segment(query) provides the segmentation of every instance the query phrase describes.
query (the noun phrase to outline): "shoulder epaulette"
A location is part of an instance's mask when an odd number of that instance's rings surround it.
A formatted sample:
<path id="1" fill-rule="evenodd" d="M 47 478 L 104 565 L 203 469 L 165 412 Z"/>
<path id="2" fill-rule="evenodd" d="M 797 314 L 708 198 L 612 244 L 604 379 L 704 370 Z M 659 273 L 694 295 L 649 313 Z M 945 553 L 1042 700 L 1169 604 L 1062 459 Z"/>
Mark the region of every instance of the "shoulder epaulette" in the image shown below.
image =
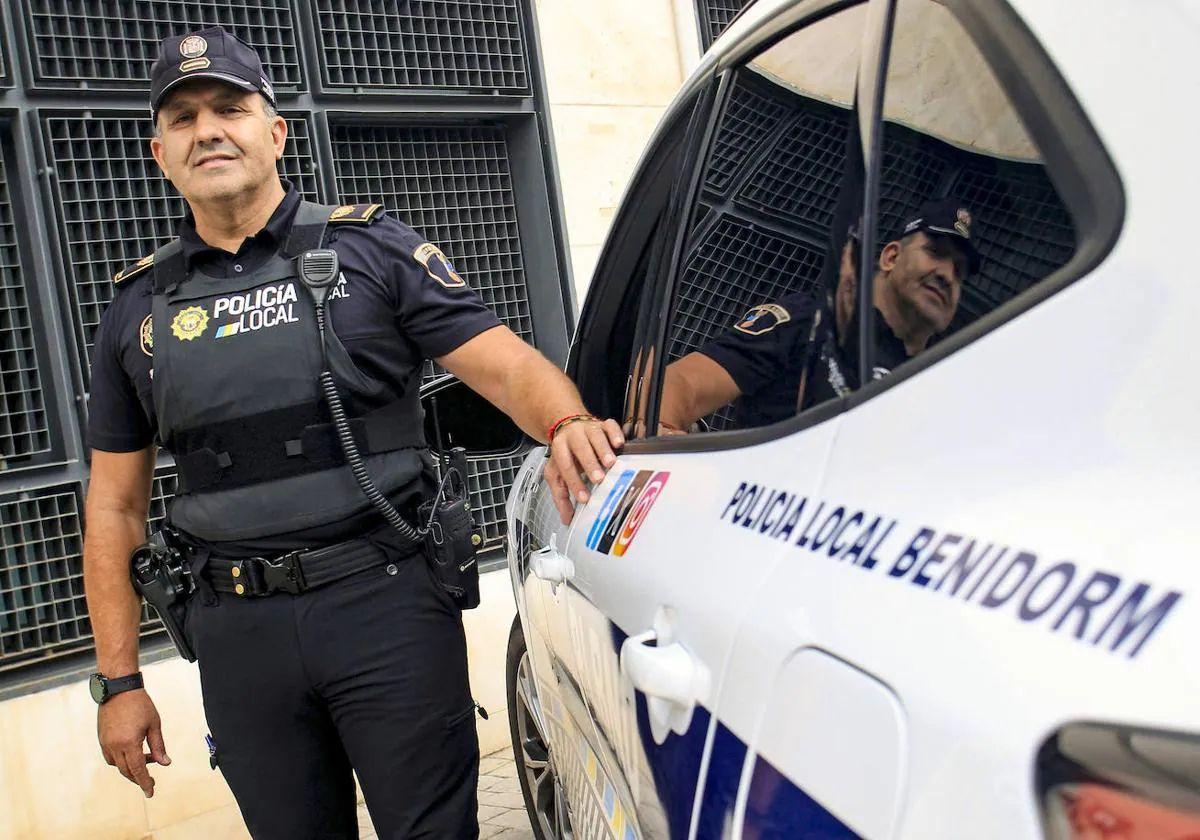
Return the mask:
<path id="1" fill-rule="evenodd" d="M 333 209 L 328 220 L 330 224 L 370 224 L 383 214 L 384 209 L 381 203 L 345 205 Z"/>
<path id="2" fill-rule="evenodd" d="M 151 253 L 116 273 L 113 277 L 114 284 L 119 285 L 150 268 L 154 262 L 155 254 Z"/>

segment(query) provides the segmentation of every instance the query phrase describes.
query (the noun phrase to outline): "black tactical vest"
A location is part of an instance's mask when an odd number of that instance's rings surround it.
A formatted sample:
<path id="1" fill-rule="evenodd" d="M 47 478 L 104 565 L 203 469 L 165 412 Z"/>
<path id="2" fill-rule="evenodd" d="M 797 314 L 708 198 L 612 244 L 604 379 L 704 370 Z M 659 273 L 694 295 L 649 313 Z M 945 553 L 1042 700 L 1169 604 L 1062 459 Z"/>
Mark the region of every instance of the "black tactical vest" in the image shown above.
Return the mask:
<path id="1" fill-rule="evenodd" d="M 369 505 L 342 456 L 317 380 L 324 366 L 312 299 L 296 273 L 295 256 L 322 244 L 327 221 L 348 211 L 301 201 L 287 243 L 258 270 L 227 279 L 187 271 L 178 239 L 159 249 L 153 257 L 153 393 L 160 443 L 175 455 L 180 487 L 168 513 L 171 524 L 201 539 L 214 542 L 268 537 L 333 523 L 365 509 Z M 331 328 L 326 330 L 325 351 L 371 477 L 382 492 L 391 495 L 417 479 L 422 471 L 423 419 L 417 378 L 398 401 L 381 383 L 359 372 Z"/>

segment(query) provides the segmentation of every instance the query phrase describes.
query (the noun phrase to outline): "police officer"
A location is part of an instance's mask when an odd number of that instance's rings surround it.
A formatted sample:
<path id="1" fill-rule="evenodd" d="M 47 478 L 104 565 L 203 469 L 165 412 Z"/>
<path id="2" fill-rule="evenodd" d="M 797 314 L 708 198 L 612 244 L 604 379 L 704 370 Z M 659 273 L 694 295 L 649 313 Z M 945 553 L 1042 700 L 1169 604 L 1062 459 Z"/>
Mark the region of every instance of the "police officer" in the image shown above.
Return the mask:
<path id="1" fill-rule="evenodd" d="M 580 500 L 588 494 L 580 475 L 599 481 L 622 441 L 619 425 L 590 417 L 566 376 L 499 322 L 442 252 L 376 203 L 327 208 L 305 202 L 276 172 L 288 133 L 258 56 L 249 46 L 216 27 L 163 40 L 152 74 L 153 157 L 190 208 L 175 240 L 116 274 L 117 291 L 96 335 L 88 433 L 92 456 L 84 555 L 86 588 L 100 672 L 92 678 L 102 755 L 150 797 L 155 787 L 146 763 L 170 764 L 158 715 L 138 672 L 139 602 L 130 584 L 130 552 L 142 541 L 157 442 L 174 454 L 181 484 L 168 516 L 196 576 L 198 591 L 187 603 L 184 629 L 197 655 L 214 755 L 255 838 L 357 837 L 354 769 L 380 837 L 476 837 L 477 744 L 460 612 L 431 574 L 416 543 L 385 523 L 353 476 L 317 379 L 326 364 L 336 381 L 365 469 L 376 488 L 409 522 L 431 489 L 418 394 L 423 360 L 432 357 L 542 441 L 552 437 L 551 454 Z M 329 327 L 323 339 L 296 257 L 323 246 L 336 252 L 341 268 L 326 300 Z"/>
<path id="2" fill-rule="evenodd" d="M 660 413 L 665 432 L 686 430 L 699 419 L 733 401 L 741 427 L 768 425 L 790 417 L 802 410 L 858 388 L 858 319 L 853 316 L 856 289 L 858 240 L 852 232 L 842 252 L 838 281 L 831 306 L 804 292 L 752 307 L 733 327 L 667 367 Z M 958 307 L 963 282 L 978 270 L 980 258 L 971 240 L 972 213 L 952 198 L 927 202 L 881 250 L 873 284 L 875 344 L 874 377 L 879 378 L 926 347 L 931 339 L 948 328 Z"/>

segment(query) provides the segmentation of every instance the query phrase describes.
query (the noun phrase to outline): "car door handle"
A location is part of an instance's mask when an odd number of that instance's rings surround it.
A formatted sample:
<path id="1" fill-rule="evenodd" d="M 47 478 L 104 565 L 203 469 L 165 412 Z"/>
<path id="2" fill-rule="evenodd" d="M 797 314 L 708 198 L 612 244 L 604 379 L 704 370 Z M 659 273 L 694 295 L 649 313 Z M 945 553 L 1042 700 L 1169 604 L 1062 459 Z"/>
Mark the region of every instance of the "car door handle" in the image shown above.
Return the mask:
<path id="1" fill-rule="evenodd" d="M 567 557 L 559 553 L 553 543 L 530 554 L 530 565 L 535 577 L 555 585 L 560 584 L 574 575 L 574 563 Z"/>
<path id="2" fill-rule="evenodd" d="M 620 667 L 635 688 L 646 694 L 652 733 L 657 743 L 663 743 L 669 730 L 683 735 L 689 727 L 695 706 L 702 701 L 708 691 L 710 679 L 708 668 L 679 642 L 653 647 L 646 644 L 659 638 L 655 630 L 651 630 L 626 639 L 620 650 Z"/>

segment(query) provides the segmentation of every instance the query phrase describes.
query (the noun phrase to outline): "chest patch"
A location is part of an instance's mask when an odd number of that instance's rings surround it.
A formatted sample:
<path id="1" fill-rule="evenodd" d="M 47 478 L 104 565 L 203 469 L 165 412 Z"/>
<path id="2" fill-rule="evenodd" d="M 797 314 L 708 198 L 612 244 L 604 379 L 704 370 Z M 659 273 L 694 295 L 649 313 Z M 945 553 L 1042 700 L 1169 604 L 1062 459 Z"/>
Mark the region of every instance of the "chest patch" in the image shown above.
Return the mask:
<path id="1" fill-rule="evenodd" d="M 764 334 L 769 332 L 781 324 L 790 320 L 790 315 L 785 308 L 777 304 L 761 304 L 751 308 L 735 326 L 738 331 L 755 336 Z"/>
<path id="2" fill-rule="evenodd" d="M 283 324 L 296 323 L 300 320 L 295 308 L 298 296 L 295 284 L 290 282 L 266 286 L 251 291 L 219 298 L 214 302 L 213 317 L 219 321 L 215 335 L 218 339 L 276 327 Z"/>
<path id="3" fill-rule="evenodd" d="M 206 330 L 209 319 L 208 312 L 201 306 L 191 306 L 180 310 L 174 317 L 171 327 L 173 335 L 178 339 L 185 341 L 191 341 L 201 336 Z"/>
<path id="4" fill-rule="evenodd" d="M 140 347 L 143 353 L 149 357 L 153 357 L 153 328 L 152 315 L 147 315 L 140 324 L 139 331 L 139 337 Z"/>

